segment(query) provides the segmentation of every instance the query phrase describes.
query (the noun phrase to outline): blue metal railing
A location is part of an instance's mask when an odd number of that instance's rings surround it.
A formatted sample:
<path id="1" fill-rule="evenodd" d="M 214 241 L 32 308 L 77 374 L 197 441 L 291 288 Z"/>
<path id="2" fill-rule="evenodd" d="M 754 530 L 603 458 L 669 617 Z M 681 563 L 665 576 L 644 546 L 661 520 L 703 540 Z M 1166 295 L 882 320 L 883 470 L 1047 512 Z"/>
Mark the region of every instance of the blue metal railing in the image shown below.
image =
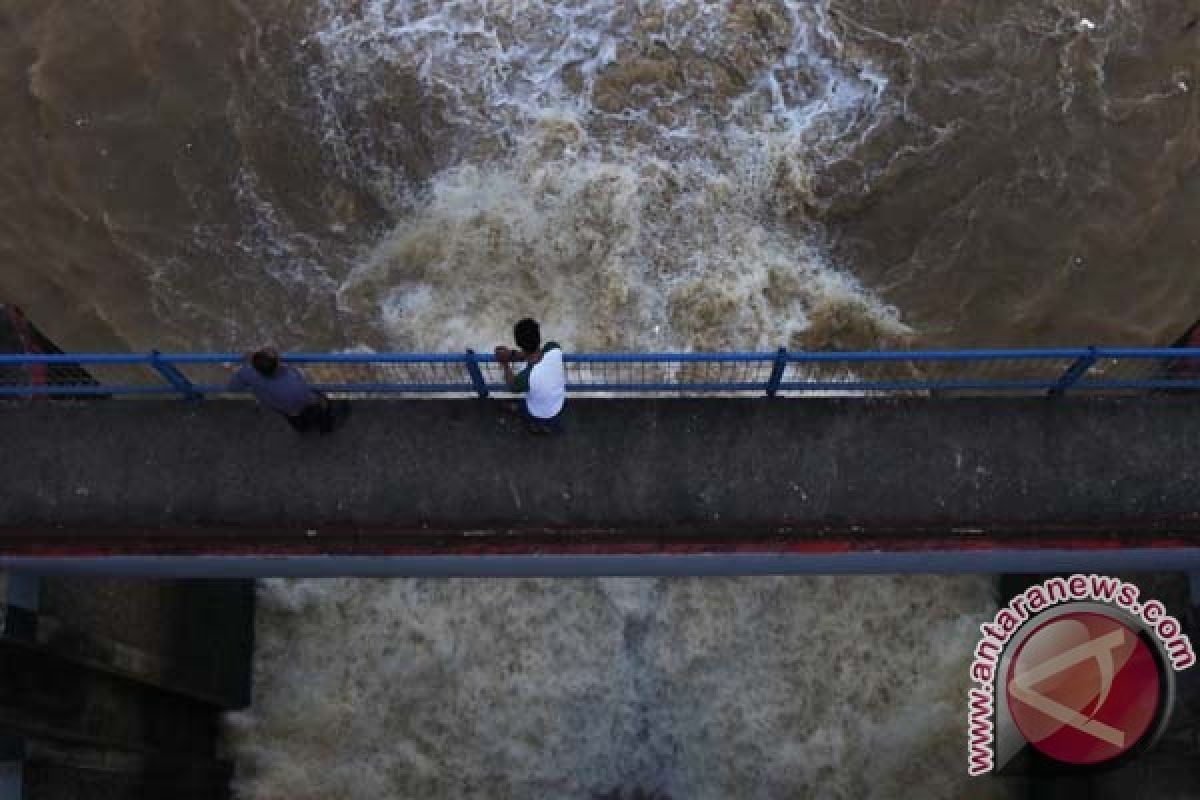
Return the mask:
<path id="1" fill-rule="evenodd" d="M 628 353 L 578 353 L 565 355 L 569 392 L 625 395 L 711 393 L 743 395 L 991 393 L 1061 395 L 1068 392 L 1105 392 L 1200 389 L 1200 348 L 1166 348 L 1154 349 L 1089 347 L 1052 349 L 832 352 Z M 145 354 L 0 354 L 0 396 L 69 395 L 175 395 L 190 399 L 225 392 L 231 369 L 243 362 L 240 354 L 153 353 Z M 288 363 L 301 367 L 314 387 L 332 393 L 487 396 L 505 392 L 502 369 L 493 355 L 467 351 L 461 354 L 369 353 L 297 353 L 283 356 Z"/>

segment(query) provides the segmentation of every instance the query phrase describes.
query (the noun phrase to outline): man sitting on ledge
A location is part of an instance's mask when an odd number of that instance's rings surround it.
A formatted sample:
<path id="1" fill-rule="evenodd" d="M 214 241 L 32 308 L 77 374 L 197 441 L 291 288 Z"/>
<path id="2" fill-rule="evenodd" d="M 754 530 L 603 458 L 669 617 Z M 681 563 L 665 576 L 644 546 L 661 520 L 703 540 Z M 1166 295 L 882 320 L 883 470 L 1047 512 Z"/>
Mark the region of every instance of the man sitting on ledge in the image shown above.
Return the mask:
<path id="1" fill-rule="evenodd" d="M 282 414 L 296 431 L 303 432 L 315 428 L 323 434 L 330 433 L 334 428 L 334 412 L 330 401 L 321 393 L 311 389 L 303 375 L 295 368 L 282 364 L 279 356 L 274 348 L 264 348 L 247 356 L 248 364 L 242 366 L 233 376 L 228 386 L 229 391 L 250 390 L 260 404 Z"/>
<path id="2" fill-rule="evenodd" d="M 519 351 L 500 346 L 495 349 L 496 360 L 503 365 L 506 383 L 512 391 L 528 394 L 518 411 L 525 419 L 531 432 L 542 434 L 562 432 L 562 414 L 565 403 L 565 371 L 561 349 L 558 343 L 551 341 L 542 346 L 539 325 L 534 319 L 524 318 L 514 326 L 514 335 Z M 524 361 L 528 364 L 520 373 L 513 375 L 512 361 Z"/>

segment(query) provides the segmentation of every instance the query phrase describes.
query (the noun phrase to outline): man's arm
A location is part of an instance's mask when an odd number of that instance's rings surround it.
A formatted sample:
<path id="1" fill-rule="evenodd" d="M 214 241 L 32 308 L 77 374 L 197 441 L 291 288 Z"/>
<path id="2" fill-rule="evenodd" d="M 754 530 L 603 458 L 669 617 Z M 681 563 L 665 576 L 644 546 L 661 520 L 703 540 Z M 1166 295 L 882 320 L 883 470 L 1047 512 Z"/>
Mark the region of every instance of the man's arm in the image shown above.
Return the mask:
<path id="1" fill-rule="evenodd" d="M 505 382 L 511 391 L 524 391 L 518 385 L 518 375 L 513 373 L 512 364 L 513 361 L 526 361 L 526 356 L 522 351 L 511 349 L 504 346 L 499 346 L 495 348 L 495 353 L 497 360 L 502 366 L 504 372 Z"/>

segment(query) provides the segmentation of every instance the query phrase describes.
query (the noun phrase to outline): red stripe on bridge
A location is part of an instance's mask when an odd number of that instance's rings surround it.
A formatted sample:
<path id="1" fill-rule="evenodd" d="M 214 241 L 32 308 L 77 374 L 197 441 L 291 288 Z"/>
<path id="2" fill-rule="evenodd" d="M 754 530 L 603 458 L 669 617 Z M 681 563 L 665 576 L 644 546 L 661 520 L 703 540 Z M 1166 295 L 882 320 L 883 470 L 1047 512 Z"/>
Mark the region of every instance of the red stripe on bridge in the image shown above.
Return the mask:
<path id="1" fill-rule="evenodd" d="M 325 525 L 219 526 L 156 529 L 128 527 L 50 528 L 0 527 L 0 556 L 54 559 L 159 555 L 186 556 L 367 556 L 648 555 L 742 554 L 830 555 L 857 553 L 987 552 L 1000 550 L 1102 552 L 1135 549 L 1165 550 L 1200 547 L 1200 521 L 1195 514 L 1183 518 L 1041 523 L 1028 522 L 955 525 L 929 523 L 829 525 L 716 526 L 710 523 L 662 528 L 527 528 L 495 527 L 461 530 L 415 527 Z"/>

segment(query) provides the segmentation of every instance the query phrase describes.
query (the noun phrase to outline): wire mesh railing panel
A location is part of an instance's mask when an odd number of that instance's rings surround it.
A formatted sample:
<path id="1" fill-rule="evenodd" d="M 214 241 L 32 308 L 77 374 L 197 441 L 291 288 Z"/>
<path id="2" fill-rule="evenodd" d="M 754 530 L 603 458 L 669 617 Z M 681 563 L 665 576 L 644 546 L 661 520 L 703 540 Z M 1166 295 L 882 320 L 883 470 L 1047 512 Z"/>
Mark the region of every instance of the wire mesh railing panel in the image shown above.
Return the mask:
<path id="1" fill-rule="evenodd" d="M 568 358 L 566 364 L 568 389 L 575 394 L 631 391 L 684 397 L 691 393 L 764 393 L 770 381 L 774 359 L 774 355 L 752 354 L 658 354 L 641 356 L 634 354 L 582 355 Z"/>
<path id="2" fill-rule="evenodd" d="M 1058 387 L 1079 358 L 1070 357 L 1029 357 L 974 360 L 921 361 L 914 364 L 914 368 L 927 380 L 931 390 L 941 392 L 958 392 L 971 393 L 1001 391 L 1011 393 L 1044 393 Z"/>
<path id="3" fill-rule="evenodd" d="M 877 352 L 566 354 L 564 360 L 568 392 L 575 396 L 754 396 L 775 393 L 785 396 L 898 396 L 1020 394 L 1194 390 L 1200 389 L 1200 349 L 1150 349 L 1088 349 Z M 233 372 L 245 363 L 237 354 L 82 354 L 36 355 L 0 355 L 0 397 L 45 394 L 103 396 L 153 394 L 203 395 L 225 393 Z M 509 395 L 502 367 L 491 354 L 351 354 L 285 354 L 284 361 L 302 372 L 314 387 L 346 398 L 396 394 L 411 396 L 475 396 L 485 391 Z M 513 371 L 525 369 L 525 362 L 515 362 Z"/>
<path id="4" fill-rule="evenodd" d="M 623 359 L 610 361 L 594 360 L 567 363 L 567 385 L 572 392 L 619 391 L 620 387 L 629 387 L 633 390 L 651 390 L 655 388 L 662 390 L 677 383 L 678 363 L 670 361 L 644 361 Z"/>
<path id="5" fill-rule="evenodd" d="M 1200 355 L 1164 355 L 1160 353 L 1152 356 L 1100 356 L 1092 366 L 1074 386 L 1076 391 L 1102 391 L 1110 393 L 1129 393 L 1150 390 L 1193 390 L 1200 387 Z"/>
<path id="6" fill-rule="evenodd" d="M 81 355 L 71 359 L 61 356 L 42 358 L 31 356 L 23 362 L 13 362 L 9 356 L 0 362 L 0 396 L 26 396 L 39 395 L 62 396 L 99 396 L 121 394 L 169 394 L 176 390 L 145 358 L 141 363 L 129 363 L 134 359 L 120 360 L 113 358 L 96 361 L 89 356 Z"/>
<path id="7" fill-rule="evenodd" d="M 222 391 L 227 386 L 235 371 L 243 364 L 239 361 L 227 362 L 169 362 L 190 382 L 196 386 L 198 390 L 207 393 L 214 393 Z"/>
<path id="8" fill-rule="evenodd" d="M 418 355 L 390 355 L 336 354 L 325 356 L 307 355 L 283 358 L 286 364 L 300 372 L 313 387 L 335 397 L 365 397 L 377 394 L 406 393 L 419 395 L 442 396 L 474 395 L 476 391 L 466 366 L 465 357 L 434 354 L 425 359 Z M 221 393 L 226 391 L 235 372 L 244 366 L 242 359 L 227 359 L 220 363 L 174 362 L 186 378 L 194 382 L 196 390 L 202 393 Z"/>
<path id="9" fill-rule="evenodd" d="M 924 375 L 914 369 L 910 361 L 881 362 L 845 360 L 841 361 L 829 361 L 789 363 L 783 373 L 780 394 L 786 397 L 853 394 L 862 395 L 883 391 L 884 385 L 889 387 L 888 394 L 923 393 L 919 384 L 925 379 Z"/>
<path id="10" fill-rule="evenodd" d="M 968 359 L 954 353 L 871 354 L 855 353 L 840 358 L 835 354 L 792 354 L 781 384 L 782 392 L 788 396 L 848 393 L 866 395 L 881 393 L 892 395 L 927 395 L 931 393 L 1043 393 L 1055 388 L 1078 358 L 1072 353 L 1026 356 L 989 356 Z"/>
<path id="11" fill-rule="evenodd" d="M 490 391 L 503 393 L 507 391 L 503 366 L 491 356 L 479 356 L 477 364 L 484 382 L 489 387 Z M 517 361 L 510 364 L 513 374 L 517 374 L 526 366 L 524 362 Z"/>
<path id="12" fill-rule="evenodd" d="M 476 392 L 464 362 L 409 362 L 363 362 L 313 363 L 300 365 L 309 381 L 332 392 L 358 392 L 454 394 Z"/>
<path id="13" fill-rule="evenodd" d="M 739 391 L 764 391 L 771 378 L 774 358 L 758 361 L 742 360 L 730 361 L 680 362 L 677 374 L 679 383 L 690 388 L 697 385 L 712 386 L 726 386 Z"/>

